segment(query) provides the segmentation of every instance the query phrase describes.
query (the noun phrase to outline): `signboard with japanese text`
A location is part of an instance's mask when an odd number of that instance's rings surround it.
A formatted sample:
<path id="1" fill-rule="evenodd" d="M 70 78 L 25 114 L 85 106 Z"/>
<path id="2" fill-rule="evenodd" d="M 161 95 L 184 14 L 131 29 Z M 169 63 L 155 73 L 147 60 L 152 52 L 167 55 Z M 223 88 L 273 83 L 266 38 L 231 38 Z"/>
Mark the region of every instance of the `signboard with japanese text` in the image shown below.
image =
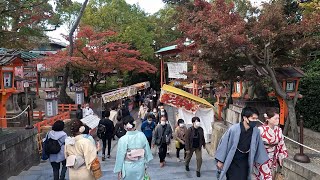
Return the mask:
<path id="1" fill-rule="evenodd" d="M 184 74 L 182 74 L 187 72 L 187 62 L 169 62 L 167 63 L 168 69 L 168 76 L 169 78 L 180 79 L 187 79 L 187 76 Z"/>
<path id="2" fill-rule="evenodd" d="M 46 104 L 47 102 L 46 111 L 46 116 L 48 117 L 52 117 L 54 113 L 53 110 L 53 101 L 47 101 Z"/>
<path id="3" fill-rule="evenodd" d="M 99 123 L 100 119 L 98 116 L 94 115 L 90 115 L 88 116 L 84 117 L 86 118 L 81 119 L 81 122 L 88 126 L 89 128 L 93 129 L 97 127 Z"/>
<path id="4" fill-rule="evenodd" d="M 35 66 L 27 66 L 23 67 L 23 77 L 26 81 L 30 83 L 30 86 L 34 86 L 36 85 L 38 76 L 37 75 L 37 67 Z"/>
<path id="5" fill-rule="evenodd" d="M 105 103 L 115 101 L 123 98 L 128 97 L 128 88 L 125 88 L 121 89 L 114 91 L 108 93 L 102 94 L 102 98 L 104 102 Z"/>

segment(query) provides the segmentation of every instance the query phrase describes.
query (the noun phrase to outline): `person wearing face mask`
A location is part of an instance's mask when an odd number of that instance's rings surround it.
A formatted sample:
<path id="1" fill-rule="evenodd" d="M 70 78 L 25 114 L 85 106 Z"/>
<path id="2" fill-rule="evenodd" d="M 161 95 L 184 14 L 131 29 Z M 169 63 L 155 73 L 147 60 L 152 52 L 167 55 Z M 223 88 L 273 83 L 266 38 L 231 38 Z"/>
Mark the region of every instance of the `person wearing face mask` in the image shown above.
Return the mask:
<path id="1" fill-rule="evenodd" d="M 257 109 L 252 107 L 244 107 L 241 114 L 242 122 L 232 125 L 222 137 L 221 139 L 215 155 L 216 165 L 218 170 L 220 173 L 218 180 L 223 180 L 226 175 L 227 180 L 245 180 L 252 179 L 252 174 L 255 163 L 263 164 L 269 160 L 268 156 L 261 138 L 259 130 L 256 126 L 257 121 L 259 113 Z"/>
<path id="2" fill-rule="evenodd" d="M 94 113 L 92 109 L 91 109 L 88 103 L 84 106 L 86 107 L 83 109 L 83 118 L 87 117 L 87 116 L 95 114 Z"/>
<path id="3" fill-rule="evenodd" d="M 141 126 L 141 130 L 145 135 L 149 143 L 150 148 L 151 146 L 151 144 L 153 131 L 155 128 L 155 122 L 153 120 L 153 115 L 151 114 L 149 114 L 146 121 L 143 122 Z"/>
<path id="4" fill-rule="evenodd" d="M 183 149 L 184 149 L 184 159 L 183 159 L 184 161 L 186 157 L 185 142 L 185 138 L 186 130 L 187 130 L 185 126 L 184 120 L 183 119 L 179 119 L 177 125 L 178 123 L 178 125 L 175 130 L 176 149 L 176 152 L 177 162 L 179 162 L 182 160 L 178 157 L 180 157 L 180 150 Z"/>
<path id="5" fill-rule="evenodd" d="M 158 122 L 160 122 L 160 120 L 161 116 L 165 116 L 168 121 L 168 116 L 167 112 L 164 108 L 164 104 L 162 103 L 160 103 L 159 106 L 158 118 Z"/>
<path id="6" fill-rule="evenodd" d="M 164 167 L 166 155 L 167 153 L 167 147 L 170 143 L 170 142 L 172 135 L 172 130 L 170 124 L 167 124 L 166 122 L 167 120 L 165 116 L 161 116 L 160 120 L 160 124 L 157 125 L 153 134 L 152 142 L 152 146 L 153 148 L 156 144 L 159 148 L 159 152 L 160 166 L 161 168 Z"/>
<path id="7" fill-rule="evenodd" d="M 132 117 L 124 119 L 124 126 L 127 131 L 126 135 L 122 136 L 119 140 L 118 143 L 116 159 L 114 170 L 114 173 L 118 173 L 118 180 L 140 180 L 144 178 L 146 167 L 146 163 L 150 162 L 153 158 L 151 150 L 145 135 L 141 132 L 135 129 L 134 119 Z"/>
<path id="8" fill-rule="evenodd" d="M 266 180 L 270 180 L 275 179 L 274 175 L 275 177 L 277 167 L 282 167 L 283 161 L 283 159 L 288 157 L 288 152 L 284 142 L 284 138 L 282 133 L 282 129 L 278 126 L 279 124 L 279 112 L 278 108 L 270 107 L 272 108 L 266 108 L 266 112 L 264 115 L 265 119 L 266 119 L 264 124 L 258 128 L 260 131 L 260 135 L 261 137 L 268 154 L 269 158 L 269 159 L 266 163 L 262 164 L 259 169 L 259 165 L 255 165 L 254 174 L 257 180 L 262 179 Z"/>
<path id="9" fill-rule="evenodd" d="M 158 108 L 153 108 L 152 114 L 154 115 L 155 124 L 157 125 L 159 122 L 158 114 L 159 116 L 157 109 Z"/>
<path id="10" fill-rule="evenodd" d="M 142 104 L 141 105 L 139 109 L 138 115 L 138 119 L 142 120 L 140 121 L 143 122 L 146 114 L 147 114 L 148 108 L 144 103 Z"/>
<path id="11" fill-rule="evenodd" d="M 185 165 L 186 171 L 190 171 L 189 166 L 190 161 L 194 152 L 195 152 L 196 156 L 197 165 L 196 174 L 197 177 L 200 177 L 200 171 L 202 163 L 202 147 L 205 148 L 205 144 L 204 133 L 203 129 L 200 126 L 200 118 L 198 117 L 193 117 L 192 120 L 191 119 L 193 125 L 186 131 L 185 140 L 185 145 L 186 153 L 187 153 Z"/>

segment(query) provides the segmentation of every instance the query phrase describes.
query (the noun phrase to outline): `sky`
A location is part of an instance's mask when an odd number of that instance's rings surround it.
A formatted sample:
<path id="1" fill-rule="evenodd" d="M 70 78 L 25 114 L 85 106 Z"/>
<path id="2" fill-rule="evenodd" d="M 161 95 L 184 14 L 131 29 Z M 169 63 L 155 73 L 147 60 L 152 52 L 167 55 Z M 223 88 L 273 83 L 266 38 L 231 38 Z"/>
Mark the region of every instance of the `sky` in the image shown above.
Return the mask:
<path id="1" fill-rule="evenodd" d="M 163 0 L 126 0 L 127 3 L 132 4 L 137 4 L 146 12 L 150 14 L 152 14 L 163 8 L 165 4 L 161 1 Z M 67 43 L 67 41 L 60 35 L 63 34 L 67 34 L 67 30 L 66 26 L 60 26 L 56 31 L 48 32 L 47 35 L 53 39 L 57 41 L 61 41 Z M 251 1 L 253 5 L 258 6 L 260 5 L 263 0 L 249 0 Z M 82 3 L 85 0 L 75 0 Z"/>

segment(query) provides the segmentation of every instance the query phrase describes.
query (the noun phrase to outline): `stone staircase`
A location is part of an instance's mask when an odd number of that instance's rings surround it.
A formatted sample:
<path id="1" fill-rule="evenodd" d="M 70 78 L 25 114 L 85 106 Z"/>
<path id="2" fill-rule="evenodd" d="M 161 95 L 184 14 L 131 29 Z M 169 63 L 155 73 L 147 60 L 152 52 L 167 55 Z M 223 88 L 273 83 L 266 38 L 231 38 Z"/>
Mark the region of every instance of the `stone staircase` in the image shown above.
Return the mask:
<path id="1" fill-rule="evenodd" d="M 183 162 L 177 162 L 175 155 L 175 144 L 173 140 L 170 147 L 171 150 L 170 155 L 168 155 L 166 159 L 166 164 L 164 168 L 160 168 L 158 154 L 156 153 L 156 149 L 152 149 L 154 159 L 149 163 L 148 168 L 148 172 L 152 180 L 182 179 L 187 179 L 212 180 L 216 180 L 216 170 L 214 162 L 214 158 L 212 157 L 203 149 L 202 153 L 203 161 L 201 172 L 201 177 L 197 179 L 195 170 L 196 166 L 195 153 L 190 163 L 190 171 L 188 172 L 185 171 L 185 166 Z M 22 172 L 17 176 L 13 176 L 8 179 L 11 180 L 53 180 L 53 175 L 52 168 L 49 162 L 45 161 L 47 162 L 42 162 L 37 166 L 32 167 L 28 170 Z M 103 174 L 102 180 L 117 180 L 117 174 L 113 173 L 117 148 L 117 141 L 112 141 L 112 147 L 111 158 L 106 160 L 106 161 L 100 161 Z M 175 110 L 168 107 L 166 107 L 170 117 L 172 117 L 171 123 L 174 127 L 175 119 L 174 115 Z M 134 112 L 132 117 L 136 117 L 136 112 Z M 68 179 L 68 170 L 67 172 L 66 179 Z M 182 156 L 182 150 L 179 155 Z M 99 158 L 101 159 L 101 154 L 99 154 Z M 139 129 L 139 123 L 138 128 Z"/>

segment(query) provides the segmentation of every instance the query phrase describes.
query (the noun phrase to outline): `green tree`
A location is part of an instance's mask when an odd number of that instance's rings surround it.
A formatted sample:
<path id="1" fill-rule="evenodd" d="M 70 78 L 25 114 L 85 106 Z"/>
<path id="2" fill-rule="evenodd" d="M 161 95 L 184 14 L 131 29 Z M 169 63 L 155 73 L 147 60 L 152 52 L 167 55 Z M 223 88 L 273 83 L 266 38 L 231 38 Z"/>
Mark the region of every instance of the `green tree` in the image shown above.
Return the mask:
<path id="1" fill-rule="evenodd" d="M 31 49 L 36 45 L 42 40 L 46 40 L 45 31 L 53 30 L 62 23 L 59 15 L 54 8 L 49 2 L 49 0 L 2 0 L 0 3 L 0 47 L 12 48 Z M 72 1 L 68 0 L 55 0 L 56 6 L 57 9 L 64 6 L 68 6 L 68 4 Z"/>
<path id="2" fill-rule="evenodd" d="M 302 2 L 298 4 L 303 8 L 304 8 L 304 13 L 309 14 L 315 13 L 319 13 L 320 11 L 320 0 L 307 0 L 303 1 L 300 1 Z"/>
<path id="3" fill-rule="evenodd" d="M 130 5 L 125 2 L 125 0 L 108 0 L 106 1 L 94 0 L 89 3 L 81 24 L 93 26 L 96 30 L 101 31 L 108 29 L 117 32 L 118 36 L 116 40 L 125 43 L 129 43 L 131 47 L 138 50 L 141 54 L 142 58 L 148 60 L 152 60 L 154 51 L 152 46 L 154 34 L 151 27 L 146 13 L 141 10 L 140 8 L 135 5 Z"/>
<path id="4" fill-rule="evenodd" d="M 319 112 L 320 106 L 320 100 L 319 96 L 320 92 L 319 86 L 320 82 L 320 58 L 309 63 L 308 64 L 305 68 L 305 76 L 302 80 L 300 86 L 300 90 L 303 97 L 302 99 L 298 101 L 297 105 L 297 109 L 304 118 L 304 122 L 305 127 L 307 127 L 319 132 L 320 132 L 320 110 Z"/>
<path id="5" fill-rule="evenodd" d="M 155 36 L 154 37 L 154 47 L 155 49 L 159 49 L 166 46 L 172 45 L 176 43 L 176 40 L 180 38 L 182 34 L 181 31 L 179 31 L 177 27 L 179 23 L 179 18 L 177 18 L 179 15 L 176 6 L 171 5 L 167 5 L 162 9 L 161 9 L 156 13 L 149 17 L 150 21 L 152 25 Z"/>

